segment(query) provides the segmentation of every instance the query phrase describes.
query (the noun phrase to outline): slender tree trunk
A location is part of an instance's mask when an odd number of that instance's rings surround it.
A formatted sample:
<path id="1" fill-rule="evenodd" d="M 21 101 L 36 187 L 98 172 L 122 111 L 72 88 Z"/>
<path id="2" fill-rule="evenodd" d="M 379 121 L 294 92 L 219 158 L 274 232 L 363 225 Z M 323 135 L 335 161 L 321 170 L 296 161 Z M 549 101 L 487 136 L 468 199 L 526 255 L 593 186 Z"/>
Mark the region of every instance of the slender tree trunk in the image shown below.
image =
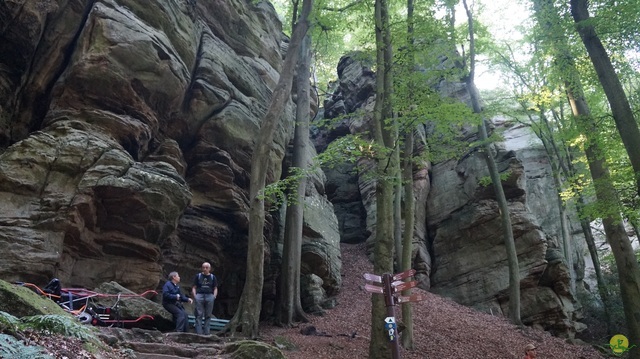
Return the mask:
<path id="1" fill-rule="evenodd" d="M 402 219 L 402 182 L 400 178 L 394 183 L 393 221 L 394 231 L 394 241 L 396 264 L 396 268 L 401 269 L 403 266 L 403 259 L 402 252 L 403 254 Z M 394 162 L 399 165 L 400 162 L 400 152 L 399 145 L 396 143 L 394 150 Z M 401 172 L 398 168 L 398 177 L 401 177 Z M 396 139 L 398 134 L 396 132 Z"/>
<path id="2" fill-rule="evenodd" d="M 590 225 L 590 220 L 582 218 L 580 221 L 581 226 L 594 268 L 598 288 L 598 292 L 603 303 L 604 312 L 607 329 L 607 334 L 612 335 L 612 331 L 613 325 L 609 309 L 611 307 L 611 303 L 608 289 L 605 283 L 601 268 L 598 252 Z M 581 213 L 585 205 L 583 197 L 579 197 L 576 206 L 578 213 Z"/>
<path id="3" fill-rule="evenodd" d="M 585 100 L 579 74 L 575 66 L 574 59 L 568 51 L 567 41 L 560 30 L 553 25 L 560 24 L 561 20 L 551 0 L 535 0 L 534 5 L 535 15 L 545 34 L 553 52 L 555 66 L 558 66 L 563 79 L 567 95 L 578 129 L 586 137 L 585 151 L 597 198 L 599 202 L 608 204 L 602 219 L 605 232 L 617 266 L 622 299 L 630 343 L 640 343 L 640 269 L 629 239 L 623 226 L 620 211 L 621 206 L 597 137 L 599 132 L 595 121 Z M 636 347 L 629 351 L 629 357 L 633 359 L 640 359 L 640 351 Z"/>
<path id="4" fill-rule="evenodd" d="M 313 0 L 304 0 L 302 14 L 292 36 L 288 51 L 285 57 L 282 73 L 272 95 L 269 107 L 263 119 L 260 131 L 261 135 L 258 139 L 252 156 L 249 192 L 250 205 L 249 214 L 249 226 L 247 256 L 247 267 L 246 278 L 242 294 L 236 312 L 230 322 L 229 329 L 234 335 L 240 331 L 244 337 L 257 338 L 259 331 L 259 321 L 262 303 L 262 294 L 264 275 L 264 245 L 263 232 L 265 219 L 264 198 L 260 195 L 265 187 L 267 170 L 274 134 L 285 105 L 290 96 L 294 69 L 297 62 L 299 53 L 298 48 L 309 27 L 308 18 L 313 5 Z"/>
<path id="5" fill-rule="evenodd" d="M 377 153 L 376 200 L 376 238 L 374 248 L 374 272 L 380 274 L 393 272 L 393 191 L 394 187 L 392 179 L 397 175 L 396 168 L 392 147 L 395 143 L 394 133 L 395 129 L 385 125 L 385 119 L 392 119 L 391 113 L 392 79 L 391 74 L 392 58 L 388 6 L 387 0 L 376 0 L 375 4 L 376 60 L 377 64 L 376 85 L 376 101 L 374 107 L 374 139 L 378 146 Z M 381 359 L 390 357 L 389 340 L 384 330 L 384 320 L 386 313 L 383 295 L 372 295 L 371 339 L 369 349 L 369 359 Z"/>
<path id="6" fill-rule="evenodd" d="M 413 241 L 415 218 L 415 203 L 413 185 L 413 168 L 414 124 L 411 118 L 405 129 L 405 139 L 403 155 L 402 179 L 404 188 L 404 219 L 404 230 L 402 248 L 402 263 L 401 270 L 405 271 L 412 268 Z M 407 41 L 408 45 L 407 68 L 407 75 L 412 83 L 415 62 L 414 15 L 414 0 L 407 0 Z M 414 339 L 413 310 L 411 302 L 402 303 L 402 317 L 405 328 L 401 335 L 401 339 L 403 347 L 408 350 L 414 349 Z M 402 292 L 402 296 L 408 296 L 412 293 L 410 288 Z M 410 99 L 409 103 L 412 105 L 412 96 L 409 92 Z"/>
<path id="7" fill-rule="evenodd" d="M 557 194 L 556 199 L 560 217 L 562 247 L 570 277 L 570 287 L 571 293 L 575 295 L 576 291 L 576 276 L 573 264 L 573 247 L 571 241 L 570 225 L 568 217 L 566 204 L 562 198 L 561 193 L 563 186 L 562 180 L 560 176 L 561 171 L 559 163 L 560 159 L 553 155 L 551 145 L 548 140 L 544 139 L 541 134 L 540 137 L 545 145 L 545 147 L 551 161 L 554 183 L 557 189 Z M 549 141 L 553 141 L 552 137 Z"/>
<path id="8" fill-rule="evenodd" d="M 594 267 L 599 293 L 604 306 L 604 312 L 607 325 L 607 330 L 609 334 L 612 328 L 611 317 L 609 313 L 609 308 L 611 304 L 609 299 L 609 295 L 602 273 L 599 257 L 590 225 L 591 219 L 583 217 L 585 202 L 582 192 L 576 193 L 577 201 L 575 204 L 577 213 L 579 214 L 581 227 Z M 558 160 L 559 170 L 563 173 L 565 178 L 570 178 L 575 176 L 576 171 L 572 164 L 570 149 L 563 143 L 564 151 L 566 155 L 562 156 L 555 139 L 551 141 L 554 155 Z M 552 134 L 551 125 L 546 116 L 541 116 L 547 130 Z"/>
<path id="9" fill-rule="evenodd" d="M 285 225 L 279 307 L 279 322 L 282 326 L 291 327 L 295 321 L 309 321 L 302 308 L 300 294 L 300 277 L 301 255 L 304 205 L 304 197 L 306 185 L 306 178 L 300 178 L 295 193 L 295 201 L 287 206 Z M 308 32 L 300 47 L 300 59 L 296 76 L 297 84 L 297 98 L 296 121 L 294 138 L 292 167 L 297 168 L 304 173 L 307 167 L 307 140 L 309 136 L 310 106 L 310 60 L 311 56 L 310 49 L 310 36 Z"/>
<path id="10" fill-rule="evenodd" d="M 640 194 L 640 131 L 627 97 L 618 76 L 604 47 L 590 19 L 587 0 L 570 0 L 572 15 L 576 24 L 577 31 L 580 36 L 592 62 L 609 103 L 615 123 L 631 162 L 635 175 L 638 193 Z"/>
<path id="11" fill-rule="evenodd" d="M 522 325 L 520 310 L 520 278 L 518 261 L 508 205 L 501 181 L 499 172 L 491 151 L 490 143 L 487 142 L 487 135 L 484 118 L 479 128 L 479 133 L 480 139 L 484 144 L 484 149 L 485 157 L 500 211 L 503 234 L 507 255 L 509 271 L 509 316 L 513 324 Z M 467 14 L 470 40 L 470 72 L 467 81 L 467 85 L 471 100 L 474 113 L 481 114 L 482 111 L 479 100 L 479 96 L 474 82 L 475 62 L 475 46 L 474 39 L 473 18 L 465 0 L 462 1 Z"/>
<path id="12" fill-rule="evenodd" d="M 401 270 L 405 271 L 412 268 L 413 241 L 415 218 L 415 202 L 413 188 L 413 151 L 414 141 L 413 126 L 410 126 L 405 135 L 405 142 L 403 154 L 403 176 L 405 204 L 404 213 L 404 229 L 403 242 L 402 265 Z M 413 311 L 411 302 L 402 303 L 402 316 L 405 327 L 401 335 L 402 344 L 404 348 L 409 350 L 414 349 L 413 332 Z M 411 295 L 411 288 L 402 292 L 403 297 Z"/>

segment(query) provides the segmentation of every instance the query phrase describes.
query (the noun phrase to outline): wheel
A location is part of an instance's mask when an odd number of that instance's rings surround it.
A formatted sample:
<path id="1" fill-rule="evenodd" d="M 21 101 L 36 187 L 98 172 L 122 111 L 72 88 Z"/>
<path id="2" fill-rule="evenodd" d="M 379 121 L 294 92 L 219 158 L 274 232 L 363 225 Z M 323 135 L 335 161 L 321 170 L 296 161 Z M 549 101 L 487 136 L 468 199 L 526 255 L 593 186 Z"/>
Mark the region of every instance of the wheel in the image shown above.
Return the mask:
<path id="1" fill-rule="evenodd" d="M 77 314 L 77 319 L 83 324 L 90 324 L 92 320 L 92 316 L 88 313 L 87 312 L 83 312 L 78 315 Z"/>

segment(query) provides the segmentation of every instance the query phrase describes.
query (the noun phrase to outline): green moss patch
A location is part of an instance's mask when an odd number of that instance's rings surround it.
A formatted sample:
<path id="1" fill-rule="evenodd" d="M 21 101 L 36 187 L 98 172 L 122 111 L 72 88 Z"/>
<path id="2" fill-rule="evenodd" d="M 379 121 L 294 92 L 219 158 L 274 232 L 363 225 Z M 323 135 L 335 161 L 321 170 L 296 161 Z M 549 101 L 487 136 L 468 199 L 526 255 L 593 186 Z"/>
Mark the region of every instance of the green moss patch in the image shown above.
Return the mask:
<path id="1" fill-rule="evenodd" d="M 63 315 L 70 315 L 63 310 L 60 306 L 53 301 L 34 292 L 30 289 L 0 280 L 0 310 L 19 318 L 27 316 L 52 314 Z"/>
<path id="2" fill-rule="evenodd" d="M 229 353 L 233 359 L 252 359 L 256 358 L 267 359 L 286 359 L 283 353 L 276 347 L 261 342 L 249 340 L 243 340 L 225 345 L 225 353 Z"/>

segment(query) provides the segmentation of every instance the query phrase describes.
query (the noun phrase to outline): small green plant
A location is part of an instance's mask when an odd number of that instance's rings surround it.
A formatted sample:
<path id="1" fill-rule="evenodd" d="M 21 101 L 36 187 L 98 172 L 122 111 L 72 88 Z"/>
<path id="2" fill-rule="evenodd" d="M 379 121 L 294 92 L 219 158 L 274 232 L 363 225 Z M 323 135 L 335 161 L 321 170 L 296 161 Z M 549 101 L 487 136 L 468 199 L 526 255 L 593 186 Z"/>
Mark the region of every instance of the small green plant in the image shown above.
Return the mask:
<path id="1" fill-rule="evenodd" d="M 492 181 L 490 176 L 485 176 L 478 179 L 479 186 L 486 187 L 492 184 Z M 506 171 L 500 174 L 500 178 L 501 182 L 503 182 L 507 180 L 510 176 L 511 175 L 511 171 Z"/>
<path id="2" fill-rule="evenodd" d="M 74 337 L 86 342 L 100 345 L 101 342 L 95 334 L 94 329 L 91 327 L 80 324 L 75 318 L 69 316 L 53 315 L 39 315 L 37 316 L 33 316 L 21 318 L 22 323 L 21 327 L 52 334 L 58 334 L 69 337 Z"/>
<path id="3" fill-rule="evenodd" d="M 0 358 L 27 359 L 53 359 L 50 355 L 46 354 L 43 347 L 38 346 L 27 346 L 20 340 L 10 335 L 4 334 L 0 334 Z"/>
<path id="4" fill-rule="evenodd" d="M 0 332 L 11 334 L 15 334 L 18 329 L 20 323 L 19 319 L 12 315 L 6 312 L 0 311 Z"/>

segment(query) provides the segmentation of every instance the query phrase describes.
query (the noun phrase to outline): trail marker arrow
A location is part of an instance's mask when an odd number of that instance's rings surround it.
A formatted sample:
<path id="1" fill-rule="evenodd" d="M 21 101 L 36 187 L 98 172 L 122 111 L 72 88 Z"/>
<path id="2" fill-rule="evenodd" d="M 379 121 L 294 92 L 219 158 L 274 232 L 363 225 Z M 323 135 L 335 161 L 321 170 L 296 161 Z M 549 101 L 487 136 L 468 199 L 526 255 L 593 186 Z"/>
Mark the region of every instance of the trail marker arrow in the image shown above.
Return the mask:
<path id="1" fill-rule="evenodd" d="M 362 276 L 364 276 L 365 280 L 373 282 L 382 283 L 382 277 L 378 275 L 367 273 L 366 273 Z"/>
<path id="2" fill-rule="evenodd" d="M 413 294 L 409 296 L 401 296 L 397 297 L 398 304 L 399 303 L 412 302 L 423 301 L 421 300 L 425 300 L 428 298 L 425 295 L 421 294 Z"/>
<path id="3" fill-rule="evenodd" d="M 365 284 L 364 289 L 368 292 L 382 294 L 384 293 L 384 289 L 383 287 L 370 284 Z"/>
<path id="4" fill-rule="evenodd" d="M 392 280 L 395 281 L 401 280 L 414 275 L 416 271 L 414 270 L 416 269 L 409 269 L 409 270 L 393 275 L 393 276 Z"/>
<path id="5" fill-rule="evenodd" d="M 411 281 L 409 282 L 401 282 L 401 284 L 395 285 L 393 289 L 395 293 L 400 292 L 404 290 L 412 288 L 417 286 L 417 281 Z"/>

